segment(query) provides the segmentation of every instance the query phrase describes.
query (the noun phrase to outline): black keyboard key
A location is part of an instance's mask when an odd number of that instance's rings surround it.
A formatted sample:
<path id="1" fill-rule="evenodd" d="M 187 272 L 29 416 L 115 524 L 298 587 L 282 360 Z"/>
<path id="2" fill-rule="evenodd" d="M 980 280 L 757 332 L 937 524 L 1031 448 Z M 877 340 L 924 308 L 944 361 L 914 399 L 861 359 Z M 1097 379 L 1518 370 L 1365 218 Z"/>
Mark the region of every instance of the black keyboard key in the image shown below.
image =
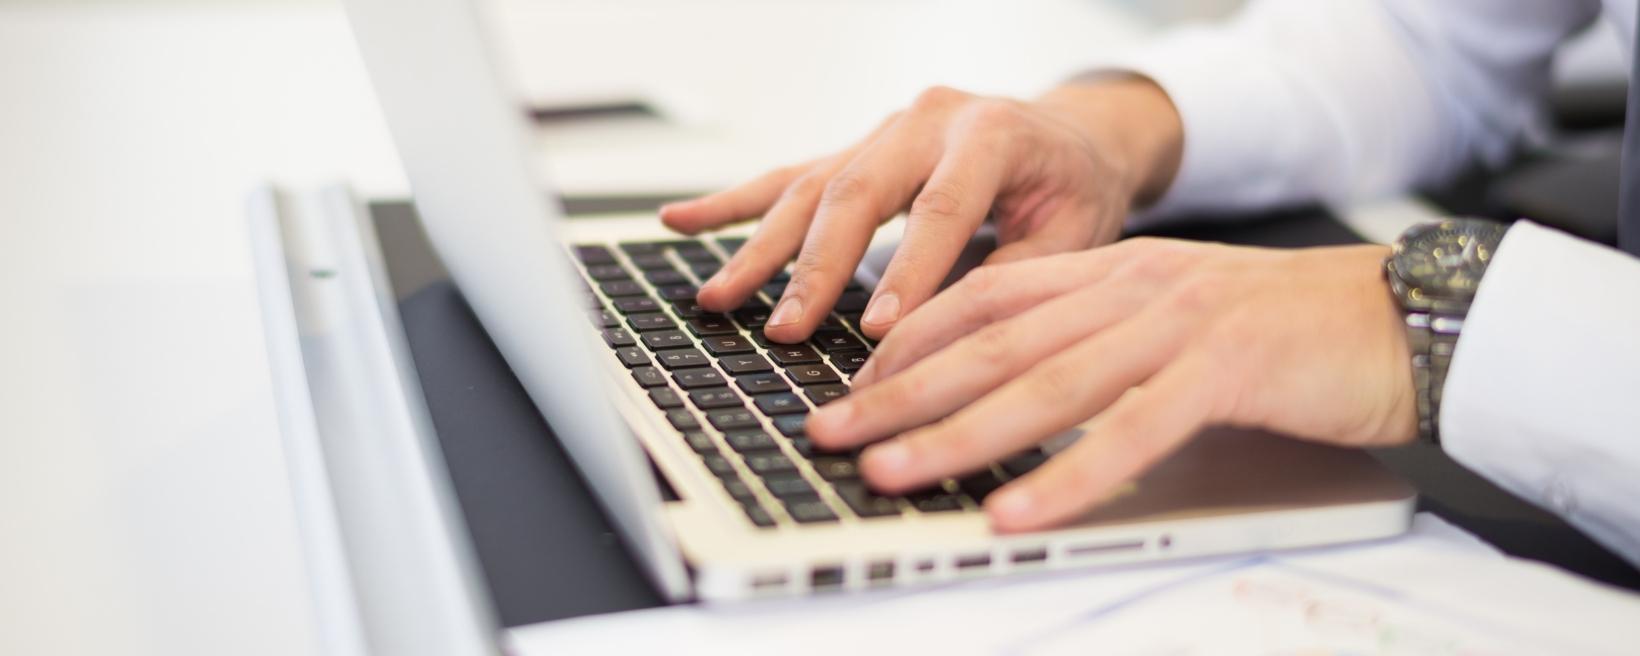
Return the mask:
<path id="1" fill-rule="evenodd" d="M 683 402 L 676 392 L 669 387 L 657 387 L 649 390 L 649 396 L 656 406 L 662 409 L 670 409 L 682 407 Z"/>
<path id="2" fill-rule="evenodd" d="M 959 488 L 976 502 L 983 502 L 985 498 L 1001 487 L 1005 483 L 988 468 L 962 478 L 957 481 Z"/>
<path id="3" fill-rule="evenodd" d="M 821 357 L 814 349 L 804 344 L 795 345 L 774 345 L 770 347 L 770 354 L 774 361 L 784 366 L 799 364 L 807 364 L 820 362 Z"/>
<path id="4" fill-rule="evenodd" d="M 859 371 L 864 366 L 870 354 L 865 351 L 838 351 L 829 354 L 831 363 L 838 369 L 846 373 L 852 374 Z"/>
<path id="5" fill-rule="evenodd" d="M 854 480 L 860 477 L 858 462 L 854 459 L 849 457 L 829 456 L 811 458 L 811 464 L 821 477 L 829 481 Z"/>
<path id="6" fill-rule="evenodd" d="M 660 306 L 654 299 L 645 296 L 641 297 L 629 297 L 613 299 L 612 304 L 616 310 L 627 315 L 638 313 L 659 311 Z"/>
<path id="7" fill-rule="evenodd" d="M 863 311 L 870 299 L 870 295 L 862 290 L 856 291 L 846 291 L 842 293 L 834 306 L 835 311 L 841 313 L 850 313 Z"/>
<path id="8" fill-rule="evenodd" d="M 672 373 L 679 386 L 687 390 L 708 387 L 716 387 L 726 385 L 725 381 L 717 370 L 707 367 L 681 369 Z"/>
<path id="9" fill-rule="evenodd" d="M 817 498 L 817 494 L 812 486 L 800 475 L 793 473 L 781 473 L 763 477 L 763 483 L 772 495 L 778 498 L 802 497 L 811 498 Z"/>
<path id="10" fill-rule="evenodd" d="M 698 430 L 701 427 L 698 421 L 690 411 L 681 408 L 667 411 L 667 417 L 670 423 L 676 428 L 681 431 L 689 432 Z"/>
<path id="11" fill-rule="evenodd" d="M 685 261 L 692 262 L 706 262 L 717 263 L 719 259 L 716 254 L 712 252 L 705 246 L 699 243 L 689 243 L 691 244 L 677 246 L 674 250 L 679 257 Z"/>
<path id="12" fill-rule="evenodd" d="M 623 364 L 628 368 L 647 365 L 650 364 L 650 360 L 643 350 L 635 346 L 617 348 L 615 352 Z"/>
<path id="13" fill-rule="evenodd" d="M 673 330 L 677 328 L 676 323 L 664 313 L 655 312 L 635 314 L 628 316 L 628 324 L 634 331 L 643 332 L 661 330 Z"/>
<path id="14" fill-rule="evenodd" d="M 812 339 L 813 343 L 823 352 L 829 353 L 843 351 L 865 350 L 865 345 L 847 332 L 828 330 L 827 331 L 817 332 Z"/>
<path id="15" fill-rule="evenodd" d="M 754 403 L 761 412 L 768 415 L 778 415 L 807 412 L 808 408 L 798 396 L 789 392 L 775 393 L 754 396 Z"/>
<path id="16" fill-rule="evenodd" d="M 744 374 L 762 373 L 772 371 L 772 367 L 765 358 L 755 352 L 737 355 L 730 355 L 719 358 L 718 362 L 729 374 L 737 376 Z"/>
<path id="17" fill-rule="evenodd" d="M 717 239 L 720 246 L 728 253 L 733 254 L 737 252 L 749 239 L 741 237 L 721 237 Z"/>
<path id="18" fill-rule="evenodd" d="M 840 382 L 840 377 L 828 365 L 822 364 L 806 364 L 793 366 L 786 369 L 787 374 L 798 384 L 805 386 L 820 384 L 836 383 Z"/>
<path id="19" fill-rule="evenodd" d="M 737 477 L 732 478 L 724 477 L 720 479 L 726 491 L 735 499 L 742 502 L 755 501 L 755 495 L 749 485 L 744 481 Z"/>
<path id="20" fill-rule="evenodd" d="M 714 454 L 718 452 L 717 447 L 708 434 L 698 431 L 685 432 L 684 439 L 693 451 L 700 454 Z"/>
<path id="21" fill-rule="evenodd" d="M 860 517 L 876 517 L 900 515 L 899 505 L 895 499 L 879 495 L 868 488 L 864 483 L 856 481 L 835 482 L 833 486 L 840 498 Z"/>
<path id="22" fill-rule="evenodd" d="M 708 359 L 695 348 L 680 348 L 663 350 L 656 353 L 656 358 L 663 367 L 670 371 L 695 367 L 704 367 L 710 364 Z"/>
<path id="23" fill-rule="evenodd" d="M 744 453 L 756 451 L 777 450 L 778 446 L 772 437 L 761 430 L 738 430 L 725 433 L 725 440 L 731 448 L 738 452 Z"/>
<path id="24" fill-rule="evenodd" d="M 721 477 L 734 476 L 738 477 L 738 475 L 727 458 L 719 454 L 714 453 L 701 456 L 709 470 L 714 474 Z"/>
<path id="25" fill-rule="evenodd" d="M 788 282 L 784 281 L 775 281 L 764 284 L 760 290 L 770 299 L 775 301 L 779 300 L 786 290 L 788 286 Z"/>
<path id="26" fill-rule="evenodd" d="M 753 502 L 743 502 L 743 508 L 749 520 L 756 526 L 762 528 L 769 528 L 775 526 L 775 522 L 771 515 L 765 509 Z"/>
<path id="27" fill-rule="evenodd" d="M 718 356 L 747 353 L 751 353 L 754 349 L 750 339 L 740 335 L 722 335 L 705 337 L 701 340 L 707 351 L 712 354 Z"/>
<path id="28" fill-rule="evenodd" d="M 841 384 L 821 384 L 805 388 L 805 392 L 813 403 L 817 406 L 821 406 L 844 397 L 849 393 L 849 388 Z"/>
<path id="29" fill-rule="evenodd" d="M 611 328 L 620 326 L 620 319 L 613 313 L 600 307 L 592 316 L 593 322 L 600 328 Z"/>
<path id="30" fill-rule="evenodd" d="M 774 452 L 757 452 L 744 456 L 747 465 L 753 472 L 763 475 L 772 473 L 791 472 L 796 470 L 795 464 L 782 453 Z"/>
<path id="31" fill-rule="evenodd" d="M 688 265 L 691 272 L 698 278 L 703 281 L 710 278 L 718 273 L 722 269 L 722 264 L 713 260 L 712 262 L 692 262 Z"/>
<path id="32" fill-rule="evenodd" d="M 783 499 L 787 511 L 796 522 L 803 523 L 837 522 L 837 516 L 817 497 L 811 498 L 795 498 Z"/>
<path id="33" fill-rule="evenodd" d="M 646 271 L 644 275 L 646 280 L 657 287 L 687 284 L 691 282 L 686 276 L 679 272 L 671 269 L 654 269 Z"/>
<path id="34" fill-rule="evenodd" d="M 999 463 L 1002 469 L 1012 477 L 1024 476 L 1045 462 L 1048 456 L 1039 449 L 1033 449 L 1003 461 Z"/>
<path id="35" fill-rule="evenodd" d="M 594 281 L 602 282 L 630 280 L 630 276 L 623 266 L 616 264 L 601 264 L 587 266 L 587 275 Z"/>
<path id="36" fill-rule="evenodd" d="M 612 297 L 622 297 L 643 295 L 646 293 L 642 286 L 636 282 L 631 280 L 617 280 L 601 283 L 600 288 L 605 295 Z"/>
<path id="37" fill-rule="evenodd" d="M 722 431 L 728 431 L 736 429 L 751 428 L 761 426 L 757 415 L 744 407 L 744 406 L 734 408 L 714 410 L 707 412 L 708 421 L 715 427 Z"/>
<path id="38" fill-rule="evenodd" d="M 610 347 L 615 348 L 635 345 L 635 341 L 631 334 L 624 329 L 614 328 L 601 331 L 604 340 Z"/>
<path id="39" fill-rule="evenodd" d="M 805 458 L 811 458 L 815 455 L 816 451 L 811 441 L 805 437 L 795 437 L 788 440 L 792 447 L 797 453 Z"/>
<path id="40" fill-rule="evenodd" d="M 646 271 L 663 270 L 676 272 L 671 262 L 663 253 L 644 253 L 643 254 L 629 255 L 633 265 L 642 270 Z"/>
<path id="41" fill-rule="evenodd" d="M 703 314 L 687 320 L 686 324 L 691 333 L 701 337 L 738 334 L 738 330 L 726 315 L 714 314 Z"/>
<path id="42" fill-rule="evenodd" d="M 645 254 L 658 254 L 663 252 L 665 248 L 665 242 L 623 242 L 618 246 L 630 256 L 635 256 Z"/>
<path id="43" fill-rule="evenodd" d="M 789 282 L 792 276 L 790 272 L 786 270 L 780 270 L 768 279 L 772 282 Z"/>
<path id="44" fill-rule="evenodd" d="M 661 299 L 669 301 L 679 301 L 694 300 L 699 290 L 692 284 L 682 284 L 657 287 L 657 293 Z"/>
<path id="45" fill-rule="evenodd" d="M 789 437 L 797 437 L 806 435 L 804 426 L 807 416 L 806 414 L 791 414 L 773 417 L 773 421 L 777 430 L 783 435 Z"/>
<path id="46" fill-rule="evenodd" d="M 760 301 L 750 301 L 746 304 L 732 313 L 735 320 L 749 329 L 761 328 L 766 324 L 772 311 L 770 307 Z"/>
<path id="47" fill-rule="evenodd" d="M 578 245 L 574 247 L 575 256 L 584 264 L 589 266 L 611 264 L 616 262 L 614 256 L 606 247 L 598 245 Z"/>
<path id="48" fill-rule="evenodd" d="M 674 348 L 692 347 L 693 343 L 687 335 L 677 330 L 666 330 L 644 333 L 640 336 L 650 349 L 655 350 Z"/>
<path id="49" fill-rule="evenodd" d="M 779 375 L 771 373 L 736 376 L 735 380 L 738 387 L 748 394 L 755 395 L 773 392 L 783 392 L 792 389 Z"/>
<path id="50" fill-rule="evenodd" d="M 928 513 L 958 511 L 964 509 L 957 496 L 942 491 L 913 493 L 909 498 L 913 506 L 922 512 Z"/>
<path id="51" fill-rule="evenodd" d="M 642 386 L 647 388 L 652 387 L 657 387 L 666 385 L 666 381 L 665 377 L 660 370 L 652 366 L 640 366 L 632 369 L 632 375 L 637 382 Z"/>
<path id="52" fill-rule="evenodd" d="M 839 313 L 844 324 L 848 327 L 858 331 L 860 330 L 863 313 Z"/>
<path id="53" fill-rule="evenodd" d="M 743 409 L 743 404 L 739 396 L 726 387 L 694 389 L 688 392 L 691 402 L 698 408 L 703 410 L 734 407 Z"/>
<path id="54" fill-rule="evenodd" d="M 688 320 L 706 314 L 708 312 L 692 299 L 672 303 L 674 310 L 679 317 Z"/>

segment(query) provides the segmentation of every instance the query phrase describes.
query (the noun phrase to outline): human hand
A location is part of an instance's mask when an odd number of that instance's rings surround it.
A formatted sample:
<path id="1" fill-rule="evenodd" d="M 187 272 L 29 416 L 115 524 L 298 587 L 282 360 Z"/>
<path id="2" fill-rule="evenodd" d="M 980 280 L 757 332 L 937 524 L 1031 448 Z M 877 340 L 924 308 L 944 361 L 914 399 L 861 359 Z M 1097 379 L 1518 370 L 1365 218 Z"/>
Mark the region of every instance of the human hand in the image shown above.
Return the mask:
<path id="1" fill-rule="evenodd" d="M 767 337 L 778 342 L 801 342 L 823 321 L 852 276 L 878 226 L 910 204 L 905 234 L 860 321 L 865 335 L 878 338 L 934 294 L 974 232 L 990 214 L 1002 245 L 989 261 L 994 263 L 1106 244 L 1116 237 L 1132 203 L 1154 196 L 1170 180 L 1179 156 L 1179 118 L 1163 91 L 1146 80 L 1125 78 L 1064 87 L 1032 103 L 984 97 L 944 88 L 926 90 L 910 108 L 889 118 L 862 142 L 832 156 L 774 171 L 732 189 L 661 208 L 661 218 L 668 227 L 688 235 L 762 215 L 756 234 L 699 291 L 698 303 L 711 311 L 736 309 L 796 256 L 791 279 L 765 326 Z"/>
<path id="2" fill-rule="evenodd" d="M 1034 530 L 1073 520 L 1131 481 L 1206 426 L 1225 425 L 1263 428 L 1298 438 L 1354 447 L 1407 442 L 1416 435 L 1415 393 L 1402 320 L 1381 272 L 1387 247 L 1369 246 L 1296 250 L 1267 250 L 1168 240 L 1134 239 L 1098 249 L 976 269 L 907 319 L 885 339 L 853 381 L 853 393 L 811 414 L 806 431 L 818 447 L 842 449 L 888 438 L 864 451 L 861 466 L 868 483 L 888 493 L 905 492 L 978 469 L 1090 419 L 1084 437 L 1041 467 L 986 498 L 985 508 L 998 531 Z"/>

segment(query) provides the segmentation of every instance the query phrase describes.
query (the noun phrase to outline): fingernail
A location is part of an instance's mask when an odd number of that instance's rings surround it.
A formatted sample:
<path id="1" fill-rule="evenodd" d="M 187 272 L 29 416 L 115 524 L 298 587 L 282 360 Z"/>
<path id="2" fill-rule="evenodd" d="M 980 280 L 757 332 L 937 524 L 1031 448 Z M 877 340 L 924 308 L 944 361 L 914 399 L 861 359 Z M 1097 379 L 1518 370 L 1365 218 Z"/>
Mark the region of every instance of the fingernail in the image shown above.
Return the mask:
<path id="1" fill-rule="evenodd" d="M 767 325 L 771 327 L 795 323 L 802 318 L 802 305 L 800 299 L 793 297 L 786 297 L 781 300 L 767 321 Z"/>
<path id="2" fill-rule="evenodd" d="M 869 462 L 869 467 L 883 473 L 889 473 L 901 471 L 909 464 L 910 456 L 909 448 L 897 441 L 891 441 L 870 447 L 862 457 Z"/>
<path id="3" fill-rule="evenodd" d="M 892 292 L 888 292 L 876 296 L 872 299 L 862 317 L 862 322 L 866 324 L 880 325 L 894 323 L 899 317 L 901 307 L 900 302 L 896 294 Z"/>
<path id="4" fill-rule="evenodd" d="M 989 500 L 989 504 L 994 512 L 999 515 L 1017 521 L 1025 519 L 1027 514 L 1032 510 L 1033 500 L 1028 490 L 1016 489 L 1014 490 L 1005 490 L 996 494 Z"/>

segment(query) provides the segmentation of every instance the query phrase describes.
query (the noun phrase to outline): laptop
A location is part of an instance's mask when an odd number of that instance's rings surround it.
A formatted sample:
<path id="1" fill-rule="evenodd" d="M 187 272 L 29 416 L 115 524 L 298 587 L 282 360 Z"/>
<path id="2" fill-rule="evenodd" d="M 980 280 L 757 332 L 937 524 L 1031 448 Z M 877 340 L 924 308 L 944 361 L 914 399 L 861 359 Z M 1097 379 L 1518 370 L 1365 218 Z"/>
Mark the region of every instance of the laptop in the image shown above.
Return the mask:
<path id="1" fill-rule="evenodd" d="M 482 6 L 472 0 L 345 0 L 350 19 L 430 240 L 479 320 L 554 431 L 651 580 L 666 598 L 717 603 L 928 584 L 966 578 L 1311 546 L 1394 536 L 1408 527 L 1415 493 L 1366 454 L 1235 429 L 1205 433 L 1104 507 L 1061 529 L 1003 536 L 992 532 L 979 505 L 993 490 L 1028 472 L 1077 435 L 1073 433 L 936 487 L 903 496 L 880 495 L 859 479 L 854 453 L 822 453 L 805 438 L 803 420 L 810 410 L 849 393 L 850 376 L 869 358 L 874 344 L 857 330 L 869 285 L 853 284 L 816 337 L 803 344 L 770 343 L 760 330 L 785 281 L 772 278 L 756 299 L 728 315 L 707 314 L 694 303 L 695 288 L 745 242 L 740 231 L 687 239 L 666 232 L 653 217 L 565 219 L 532 163 L 524 102 L 509 89 L 485 33 Z"/>

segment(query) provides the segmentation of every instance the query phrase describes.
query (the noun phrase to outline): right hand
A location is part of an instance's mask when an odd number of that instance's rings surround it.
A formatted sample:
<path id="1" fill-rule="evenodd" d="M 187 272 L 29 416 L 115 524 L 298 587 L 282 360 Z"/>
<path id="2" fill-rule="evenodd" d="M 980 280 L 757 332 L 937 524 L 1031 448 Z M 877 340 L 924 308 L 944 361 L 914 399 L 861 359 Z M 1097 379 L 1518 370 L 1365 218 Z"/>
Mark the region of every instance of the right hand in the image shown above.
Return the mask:
<path id="1" fill-rule="evenodd" d="M 764 329 L 771 340 L 788 343 L 802 341 L 824 320 L 856 269 L 877 227 L 910 205 L 905 234 L 868 305 L 860 324 L 865 335 L 879 339 L 903 317 L 933 296 L 970 238 L 989 215 L 996 224 L 1000 245 L 987 264 L 1103 245 L 1115 239 L 1132 204 L 1160 194 L 1177 166 L 1180 128 L 1176 111 L 1160 88 L 1145 80 L 1125 78 L 1065 86 L 1033 103 L 978 96 L 946 88 L 934 88 L 922 93 L 910 109 L 893 115 L 864 140 L 838 154 L 774 171 L 731 189 L 662 207 L 661 218 L 668 227 L 688 235 L 760 216 L 764 218 L 751 238 L 698 293 L 701 307 L 726 312 L 741 305 L 795 257 L 792 278 Z"/>

